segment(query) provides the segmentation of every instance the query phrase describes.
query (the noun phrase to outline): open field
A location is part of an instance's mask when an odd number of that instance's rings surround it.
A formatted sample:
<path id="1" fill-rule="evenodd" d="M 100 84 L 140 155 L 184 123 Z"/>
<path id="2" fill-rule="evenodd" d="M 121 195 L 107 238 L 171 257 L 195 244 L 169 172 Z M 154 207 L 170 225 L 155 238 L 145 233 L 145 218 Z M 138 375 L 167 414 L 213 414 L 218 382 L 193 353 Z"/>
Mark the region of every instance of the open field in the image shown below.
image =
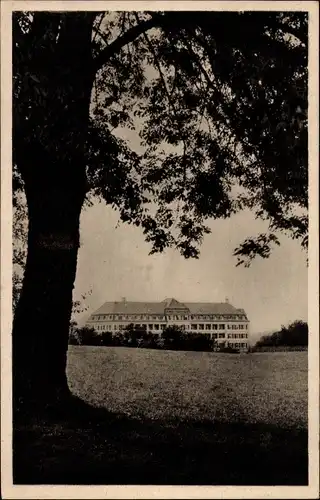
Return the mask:
<path id="1" fill-rule="evenodd" d="M 288 353 L 237 355 L 197 352 L 165 351 L 125 348 L 74 347 L 69 354 L 69 374 L 70 386 L 77 395 L 96 406 L 102 406 L 116 412 L 155 419 L 164 419 L 175 417 L 201 420 L 205 419 L 232 422 L 241 421 L 249 423 L 269 423 L 285 427 L 292 426 L 307 427 L 307 353 Z"/>
<path id="2" fill-rule="evenodd" d="M 241 355 L 120 348 L 71 347 L 68 364 L 69 383 L 74 393 L 93 406 L 87 405 L 47 421 L 20 424 L 14 434 L 14 477 L 16 483 L 87 484 L 203 484 L 248 485 L 307 485 L 307 352 L 265 353 Z"/>

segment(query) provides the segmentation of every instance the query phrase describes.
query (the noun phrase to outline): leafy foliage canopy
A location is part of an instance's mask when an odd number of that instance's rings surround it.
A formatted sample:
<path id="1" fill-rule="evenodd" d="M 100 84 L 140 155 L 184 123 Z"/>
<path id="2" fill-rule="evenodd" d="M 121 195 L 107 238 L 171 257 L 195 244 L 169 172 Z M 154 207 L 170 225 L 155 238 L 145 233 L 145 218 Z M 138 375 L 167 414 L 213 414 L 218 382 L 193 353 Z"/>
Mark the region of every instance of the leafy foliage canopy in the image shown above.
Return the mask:
<path id="1" fill-rule="evenodd" d="M 73 81 L 81 75 L 70 75 L 60 61 L 63 52 L 77 50 L 76 39 L 72 46 L 65 47 L 64 36 L 74 21 L 85 17 L 90 25 L 92 66 L 80 72 L 94 73 L 87 143 L 87 199 L 97 198 L 118 209 L 121 220 L 141 227 L 153 253 L 175 246 L 185 257 L 197 257 L 203 237 L 209 232 L 208 219 L 227 218 L 241 210 L 252 209 L 256 217 L 269 221 L 269 232 L 245 240 L 235 251 L 239 263 L 249 264 L 254 256 L 268 257 L 272 244 L 279 244 L 278 233 L 285 232 L 307 246 L 308 169 L 307 144 L 307 62 L 308 17 L 304 12 L 123 12 L 71 13 L 17 13 L 14 17 L 14 113 L 16 128 L 14 134 L 15 153 L 19 150 L 19 138 L 42 141 L 49 154 L 57 155 L 58 146 L 52 138 L 64 133 L 64 149 L 58 153 L 68 155 L 68 137 L 77 133 L 76 125 L 81 119 L 76 110 L 68 109 L 74 118 L 67 122 L 61 107 L 66 93 L 72 92 Z M 128 130 L 140 138 L 135 146 L 123 138 Z M 59 117 L 44 112 L 50 102 L 59 103 L 54 109 Z"/>

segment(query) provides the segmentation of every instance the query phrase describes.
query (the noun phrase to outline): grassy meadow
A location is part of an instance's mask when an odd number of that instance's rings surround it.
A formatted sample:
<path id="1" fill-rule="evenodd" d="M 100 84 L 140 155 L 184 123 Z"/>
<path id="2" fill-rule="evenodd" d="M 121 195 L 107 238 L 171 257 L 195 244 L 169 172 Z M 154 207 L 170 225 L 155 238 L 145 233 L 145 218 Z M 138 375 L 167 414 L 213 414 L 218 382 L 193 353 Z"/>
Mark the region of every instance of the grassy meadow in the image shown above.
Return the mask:
<path id="1" fill-rule="evenodd" d="M 14 432 L 14 478 L 16 483 L 42 484 L 167 484 L 274 485 L 306 485 L 308 480 L 307 421 L 307 352 L 238 354 L 165 351 L 131 348 L 70 346 L 68 360 L 68 374 L 70 389 L 87 404 L 48 421 L 35 421 L 19 425 Z"/>
<path id="2" fill-rule="evenodd" d="M 201 420 L 207 419 L 217 421 L 276 424 L 283 427 L 294 426 L 303 428 L 307 426 L 307 352 L 241 355 L 200 352 L 163 351 L 142 349 L 122 348 L 75 347 L 70 350 L 68 370 L 69 382 L 73 392 L 95 406 L 102 406 L 112 411 L 124 413 L 130 416 L 155 419 L 166 419 L 174 417 Z"/>

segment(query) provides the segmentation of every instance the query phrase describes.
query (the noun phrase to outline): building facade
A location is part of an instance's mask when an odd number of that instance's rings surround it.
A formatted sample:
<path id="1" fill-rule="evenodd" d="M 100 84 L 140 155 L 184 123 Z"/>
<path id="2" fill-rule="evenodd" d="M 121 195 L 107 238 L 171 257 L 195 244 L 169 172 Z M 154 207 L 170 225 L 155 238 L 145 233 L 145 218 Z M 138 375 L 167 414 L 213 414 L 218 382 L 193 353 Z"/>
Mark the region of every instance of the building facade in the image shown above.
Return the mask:
<path id="1" fill-rule="evenodd" d="M 161 336 L 161 332 L 169 326 L 176 325 L 187 333 L 205 334 L 220 344 L 224 343 L 229 346 L 244 351 L 249 347 L 249 321 L 244 310 L 235 308 L 227 301 L 223 303 L 198 303 L 180 302 L 173 298 L 167 299 L 161 302 L 130 302 L 124 298 L 118 302 L 107 302 L 91 315 L 85 326 L 94 328 L 98 333 L 109 332 L 119 332 L 125 329 L 128 325 L 132 324 L 157 336 Z"/>

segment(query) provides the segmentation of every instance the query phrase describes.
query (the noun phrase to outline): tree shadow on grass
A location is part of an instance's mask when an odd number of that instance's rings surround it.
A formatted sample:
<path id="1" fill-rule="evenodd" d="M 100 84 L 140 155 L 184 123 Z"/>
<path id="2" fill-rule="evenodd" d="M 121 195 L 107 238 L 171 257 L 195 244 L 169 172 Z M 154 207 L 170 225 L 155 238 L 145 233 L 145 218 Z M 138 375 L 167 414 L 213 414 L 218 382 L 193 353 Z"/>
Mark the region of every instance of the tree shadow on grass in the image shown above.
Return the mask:
<path id="1" fill-rule="evenodd" d="M 15 484 L 105 485 L 110 484 L 213 485 L 308 485 L 308 442 L 306 430 L 280 428 L 273 425 L 183 420 L 153 420 L 142 418 L 135 418 L 109 412 L 105 409 L 93 407 L 74 397 L 72 402 L 53 412 L 28 418 L 21 416 L 15 419 L 13 434 L 13 471 Z"/>

